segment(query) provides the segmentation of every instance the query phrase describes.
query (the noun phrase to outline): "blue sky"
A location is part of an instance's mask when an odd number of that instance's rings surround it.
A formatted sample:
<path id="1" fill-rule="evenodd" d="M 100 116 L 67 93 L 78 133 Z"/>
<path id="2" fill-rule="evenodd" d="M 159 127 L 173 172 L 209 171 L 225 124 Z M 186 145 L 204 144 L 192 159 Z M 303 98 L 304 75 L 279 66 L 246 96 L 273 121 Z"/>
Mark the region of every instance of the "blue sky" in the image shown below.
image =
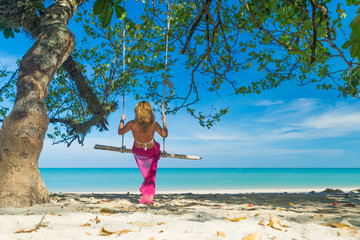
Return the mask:
<path id="1" fill-rule="evenodd" d="M 338 91 L 330 91 L 316 90 L 316 85 L 299 87 L 294 83 L 287 83 L 276 89 L 266 91 L 259 95 L 235 96 L 223 95 L 219 98 L 205 96 L 198 107 L 207 108 L 212 105 L 220 107 L 230 106 L 230 112 L 210 130 L 202 127 L 184 111 L 180 111 L 176 116 L 168 116 L 169 137 L 166 142 L 166 147 L 168 152 L 203 156 L 203 160 L 195 161 L 176 159 L 162 159 L 158 167 L 233 167 L 237 168 L 258 167 L 360 167 L 360 123 L 360 100 L 352 98 L 338 98 Z M 39 162 L 39 167 L 137 167 L 131 154 L 123 154 L 93 149 L 94 144 L 113 145 L 121 145 L 121 136 L 117 136 L 117 129 L 122 109 L 109 117 L 109 131 L 100 133 L 94 130 L 88 135 L 84 147 L 74 144 L 69 148 L 64 145 L 52 145 L 51 139 L 46 139 L 44 147 Z M 18 34 L 15 39 L 8 39 L 0 38 L 0 66 L 6 66 L 10 69 L 14 67 L 15 61 L 23 56 L 31 45 L 32 41 Z M 133 109 L 136 103 L 131 95 L 126 97 L 126 112 L 128 120 L 134 118 Z M 253 79 L 257 77 L 256 69 L 251 69 L 242 78 Z M 185 74 L 174 79 L 175 88 L 181 84 L 181 79 L 189 77 Z M 125 138 L 126 146 L 131 147 L 133 142 L 131 134 L 127 134 Z M 352 19 L 354 15 L 347 12 L 347 18 Z M 72 22 L 71 27 L 78 30 L 76 23 Z M 161 120 L 159 113 L 156 117 Z M 160 141 L 160 137 L 155 138 Z"/>

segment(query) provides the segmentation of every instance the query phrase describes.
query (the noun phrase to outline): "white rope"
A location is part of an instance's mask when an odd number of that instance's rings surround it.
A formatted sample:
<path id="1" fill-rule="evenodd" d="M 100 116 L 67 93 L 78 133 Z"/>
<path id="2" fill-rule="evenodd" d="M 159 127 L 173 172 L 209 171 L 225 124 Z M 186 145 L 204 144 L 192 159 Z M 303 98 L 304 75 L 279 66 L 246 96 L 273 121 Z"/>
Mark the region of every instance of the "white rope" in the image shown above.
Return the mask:
<path id="1" fill-rule="evenodd" d="M 122 79 L 123 97 L 123 116 L 125 113 L 125 64 L 126 48 L 125 43 L 126 31 L 125 18 L 123 21 L 123 70 Z M 124 149 L 125 148 L 124 143 L 124 133 L 122 136 L 122 149 Z M 124 10 L 125 8 L 125 0 L 123 4 L 124 6 Z M 123 124 L 125 124 L 124 122 Z"/>
<path id="2" fill-rule="evenodd" d="M 165 64 L 165 68 L 163 76 L 163 87 L 162 106 L 162 115 L 164 118 L 165 114 L 165 101 L 166 89 L 166 85 L 169 85 L 170 89 L 172 85 L 170 81 L 167 77 L 167 73 L 168 57 L 168 48 L 170 24 L 171 16 L 171 5 L 170 0 L 168 2 L 167 25 L 166 38 Z M 165 155 L 166 157 L 165 142 L 165 138 L 163 138 L 163 152 Z"/>
<path id="3" fill-rule="evenodd" d="M 122 75 L 123 79 L 122 83 L 123 91 L 123 114 L 125 114 L 125 68 L 126 48 L 125 44 L 126 28 L 125 21 L 124 19 L 123 26 L 123 73 Z M 124 4 L 125 6 L 125 2 L 124 0 Z"/>
<path id="4" fill-rule="evenodd" d="M 171 81 L 167 78 L 167 74 L 168 56 L 168 43 L 170 26 L 171 14 L 171 5 L 169 0 L 168 2 L 168 6 L 167 23 L 166 39 L 166 43 L 165 62 L 165 70 L 163 76 L 163 88 L 162 107 L 162 116 L 165 116 L 165 101 L 166 89 L 166 85 L 172 84 L 168 82 Z"/>

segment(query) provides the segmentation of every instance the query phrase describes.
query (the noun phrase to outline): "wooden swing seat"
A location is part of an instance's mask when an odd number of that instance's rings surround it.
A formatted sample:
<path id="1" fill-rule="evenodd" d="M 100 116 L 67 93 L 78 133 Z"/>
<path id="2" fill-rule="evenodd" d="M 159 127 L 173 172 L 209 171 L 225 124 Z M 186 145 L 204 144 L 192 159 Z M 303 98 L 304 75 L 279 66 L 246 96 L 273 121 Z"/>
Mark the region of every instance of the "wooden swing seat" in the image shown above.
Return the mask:
<path id="1" fill-rule="evenodd" d="M 166 158 L 176 158 L 180 159 L 197 160 L 201 160 L 202 158 L 198 156 L 187 155 L 179 154 L 174 154 L 165 152 L 161 152 L 161 157 Z M 132 149 L 129 149 L 125 147 L 124 148 L 120 147 L 109 146 L 96 144 L 94 147 L 94 149 L 105 150 L 114 151 L 122 153 L 132 153 Z"/>

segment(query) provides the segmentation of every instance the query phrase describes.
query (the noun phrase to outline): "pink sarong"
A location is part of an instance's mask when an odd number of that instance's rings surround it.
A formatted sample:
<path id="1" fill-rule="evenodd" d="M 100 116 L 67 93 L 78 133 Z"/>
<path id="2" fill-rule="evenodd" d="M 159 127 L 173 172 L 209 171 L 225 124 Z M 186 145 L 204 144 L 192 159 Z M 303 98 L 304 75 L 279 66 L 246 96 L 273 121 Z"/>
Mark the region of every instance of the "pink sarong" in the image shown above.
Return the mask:
<path id="1" fill-rule="evenodd" d="M 155 181 L 157 168 L 157 164 L 161 154 L 160 148 L 160 144 L 154 140 L 155 146 L 151 149 L 137 148 L 135 145 L 135 141 L 132 150 L 133 153 L 138 166 L 144 178 L 144 181 L 139 190 L 141 191 L 142 197 L 140 200 L 140 203 L 147 203 L 154 204 L 154 202 L 152 201 L 155 194 Z"/>

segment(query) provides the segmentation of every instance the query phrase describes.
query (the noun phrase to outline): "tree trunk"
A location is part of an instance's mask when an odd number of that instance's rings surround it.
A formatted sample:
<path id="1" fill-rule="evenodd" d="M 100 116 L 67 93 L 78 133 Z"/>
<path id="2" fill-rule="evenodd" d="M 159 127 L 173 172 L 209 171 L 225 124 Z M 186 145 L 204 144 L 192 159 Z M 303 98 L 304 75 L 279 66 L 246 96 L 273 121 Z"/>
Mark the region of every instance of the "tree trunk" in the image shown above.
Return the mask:
<path id="1" fill-rule="evenodd" d="M 71 1 L 59 0 L 46 9 L 41 21 L 40 32 L 34 44 L 21 60 L 17 84 L 17 93 L 14 106 L 10 114 L 4 121 L 0 131 L 0 207 L 12 206 L 15 207 L 21 207 L 30 206 L 39 203 L 45 203 L 49 201 L 49 194 L 41 177 L 38 167 L 38 161 L 42 148 L 49 121 L 46 108 L 44 104 L 44 100 L 47 95 L 48 87 L 56 72 L 59 66 L 63 63 L 73 50 L 75 44 L 75 40 L 73 35 L 67 27 L 68 22 L 81 2 L 74 0 Z"/>

